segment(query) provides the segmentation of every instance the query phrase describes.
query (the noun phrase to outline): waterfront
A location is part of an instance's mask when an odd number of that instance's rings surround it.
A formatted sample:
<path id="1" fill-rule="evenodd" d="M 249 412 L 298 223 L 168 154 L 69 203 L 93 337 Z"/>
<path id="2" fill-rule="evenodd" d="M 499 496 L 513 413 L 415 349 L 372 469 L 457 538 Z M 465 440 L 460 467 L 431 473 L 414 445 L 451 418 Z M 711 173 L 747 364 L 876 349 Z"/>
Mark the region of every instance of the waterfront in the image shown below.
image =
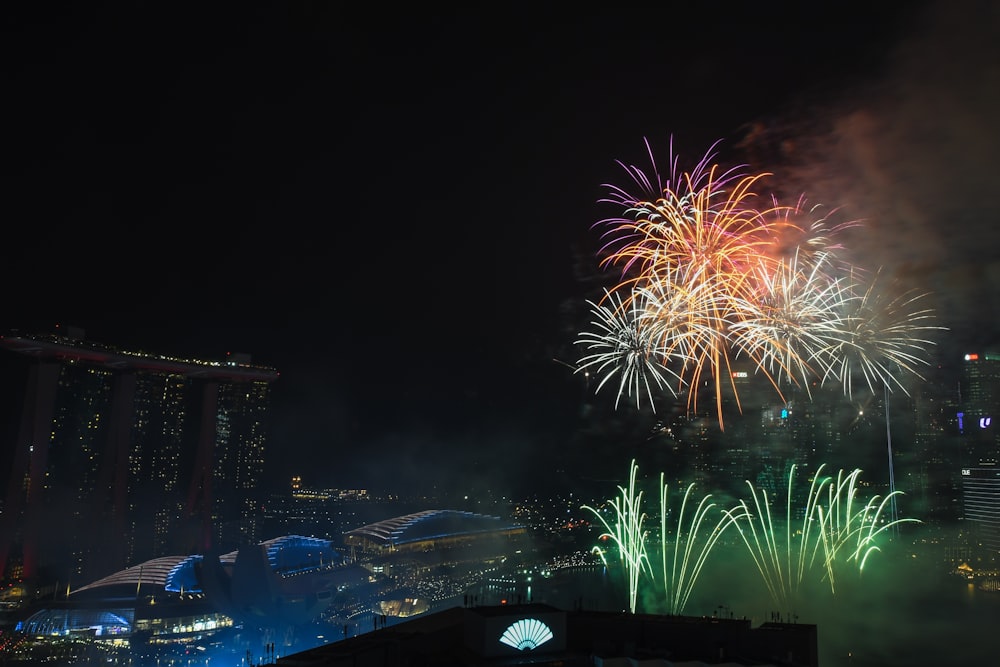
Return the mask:
<path id="1" fill-rule="evenodd" d="M 907 567 L 896 567 L 900 576 L 848 587 L 835 596 L 819 595 L 781 619 L 817 625 L 820 667 L 937 667 L 944 664 L 994 664 L 1000 651 L 995 633 L 1000 614 L 1000 593 L 984 591 L 954 575 L 927 574 L 907 563 Z M 568 610 L 576 608 L 621 611 L 626 601 L 622 590 L 613 585 L 603 567 L 569 569 L 514 587 L 480 587 L 482 604 L 501 604 L 504 600 L 542 602 Z M 754 628 L 767 621 L 769 601 L 734 588 L 728 597 L 716 589 L 694 597 L 685 615 L 706 616 L 721 614 L 749 618 Z"/>
<path id="2" fill-rule="evenodd" d="M 817 626 L 819 664 L 825 667 L 928 667 L 941 664 L 976 664 L 986 662 L 992 650 L 988 639 L 1000 612 L 1000 594 L 976 586 L 997 580 L 996 563 L 962 545 L 962 535 L 913 527 L 903 539 L 885 539 L 861 568 L 845 553 L 835 563 L 835 587 L 822 567 L 809 565 L 784 604 L 774 603 L 751 556 L 736 537 L 717 542 L 696 580 L 688 579 L 690 595 L 678 615 L 746 619 L 754 628 L 773 620 Z M 30 654 L 21 649 L 7 655 L 11 660 L 72 655 L 139 667 L 147 665 L 231 665 L 266 655 L 267 648 L 282 657 L 456 607 L 544 603 L 560 609 L 628 613 L 628 596 L 614 550 L 607 552 L 609 567 L 592 551 L 600 533 L 584 522 L 543 520 L 539 515 L 532 539 L 509 547 L 505 559 L 456 557 L 443 548 L 379 561 L 371 570 L 379 575 L 338 592 L 336 604 L 316 622 L 291 626 L 286 615 L 265 629 L 242 625 L 204 636 L 175 637 L 172 643 L 114 647 L 106 641 L 86 644 L 80 636 L 45 642 Z M 664 567 L 652 540 L 649 555 L 651 569 L 641 579 L 636 612 L 655 615 L 669 613 L 663 589 Z M 362 521 L 362 509 L 381 516 L 409 508 L 394 503 L 389 507 L 354 503 L 338 516 L 350 515 L 352 523 Z M 555 516 L 571 513 L 561 504 L 552 510 Z"/>
<path id="3" fill-rule="evenodd" d="M 1000 654 L 1000 646 L 996 633 L 1000 612 L 1000 593 L 979 590 L 957 578 L 930 577 L 923 580 L 913 580 L 909 588 L 891 592 L 876 592 L 868 603 L 845 609 L 835 609 L 818 619 L 821 667 L 937 667 L 941 665 L 959 665 L 996 664 Z"/>
<path id="4" fill-rule="evenodd" d="M 994 664 L 996 655 L 994 630 L 1000 614 L 1000 593 L 984 591 L 957 576 L 925 573 L 906 562 L 882 564 L 898 576 L 889 576 L 875 570 L 876 577 L 853 587 L 845 583 L 834 597 L 822 591 L 788 614 L 794 622 L 816 624 L 820 667 L 933 667 L 944 664 Z M 431 606 L 428 614 L 463 605 L 492 605 L 540 602 L 567 610 L 579 609 L 624 612 L 625 592 L 602 565 L 566 567 L 547 576 L 533 575 L 516 578 L 503 574 L 469 587 L 464 595 L 439 599 Z M 278 641 L 277 655 L 284 656 L 346 637 L 364 634 L 379 627 L 380 617 L 369 612 L 296 629 L 295 633 L 263 638 L 237 630 L 219 635 L 202 649 L 165 653 L 149 658 L 123 653 L 104 653 L 99 662 L 142 667 L 155 664 L 180 666 L 237 664 L 249 653 L 255 661 L 263 658 L 261 642 Z M 733 567 L 700 582 L 684 615 L 695 616 L 729 615 L 749 619 L 754 628 L 768 621 L 769 601 L 753 593 L 754 586 L 742 588 L 732 582 L 737 579 L 753 582 Z M 83 651 L 83 662 L 65 662 L 60 664 L 90 664 L 99 652 L 66 646 L 55 651 Z M 405 623 L 407 619 L 388 618 L 388 624 Z M 735 579 L 727 580 L 727 574 L 736 574 Z"/>

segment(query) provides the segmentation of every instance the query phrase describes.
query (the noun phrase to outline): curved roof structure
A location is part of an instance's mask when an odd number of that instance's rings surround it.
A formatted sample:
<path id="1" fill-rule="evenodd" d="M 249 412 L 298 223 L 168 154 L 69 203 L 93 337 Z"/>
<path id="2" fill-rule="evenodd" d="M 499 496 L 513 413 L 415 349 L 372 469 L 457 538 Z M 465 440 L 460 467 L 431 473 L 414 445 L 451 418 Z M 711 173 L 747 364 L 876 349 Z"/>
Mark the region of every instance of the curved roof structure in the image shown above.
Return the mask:
<path id="1" fill-rule="evenodd" d="M 288 535 L 243 547 L 239 550 L 217 556 L 198 554 L 161 557 L 119 571 L 69 593 L 69 599 L 44 602 L 19 626 L 33 633 L 64 635 L 80 631 L 103 636 L 130 636 L 139 620 L 148 628 L 151 619 L 157 619 L 166 642 L 191 633 L 212 633 L 236 623 L 263 623 L 267 619 L 279 619 L 282 624 L 305 623 L 319 617 L 333 602 L 335 593 L 345 587 L 367 582 L 368 572 L 358 564 L 346 564 L 329 539 Z M 161 623 L 163 619 L 184 618 L 184 622 Z"/>
<path id="2" fill-rule="evenodd" d="M 345 533 L 345 537 L 366 538 L 387 547 L 435 539 L 488 533 L 521 528 L 521 525 L 508 523 L 497 517 L 456 510 L 427 510 L 417 513 L 401 516 L 366 525 Z"/>
<path id="3" fill-rule="evenodd" d="M 158 587 L 168 592 L 201 593 L 202 589 L 195 567 L 205 558 L 201 554 L 183 556 L 171 556 L 156 558 L 114 573 L 71 592 L 71 596 L 83 594 L 91 595 L 95 594 L 108 596 L 115 587 L 124 587 L 133 597 L 138 588 L 148 586 Z M 340 561 L 340 555 L 333 548 L 329 540 L 293 535 L 289 535 L 261 542 L 260 546 L 264 547 L 272 570 L 281 575 L 293 574 L 336 564 Z M 238 555 L 238 550 L 219 556 L 220 565 L 232 567 Z"/>
<path id="4" fill-rule="evenodd" d="M 140 564 L 114 573 L 71 592 L 70 595 L 78 595 L 87 592 L 93 592 L 100 589 L 105 591 L 118 586 L 129 586 L 133 591 L 143 585 L 150 585 L 162 588 L 167 588 L 169 582 L 177 582 L 179 578 L 184 576 L 178 572 L 192 567 L 192 559 L 201 559 L 201 556 L 168 556 L 150 560 Z M 184 590 L 190 590 L 189 586 Z"/>
<path id="5" fill-rule="evenodd" d="M 330 540 L 294 535 L 288 535 L 260 543 L 265 547 L 268 561 L 272 569 L 277 573 L 285 576 L 337 564 L 341 561 L 341 556 L 333 547 Z"/>

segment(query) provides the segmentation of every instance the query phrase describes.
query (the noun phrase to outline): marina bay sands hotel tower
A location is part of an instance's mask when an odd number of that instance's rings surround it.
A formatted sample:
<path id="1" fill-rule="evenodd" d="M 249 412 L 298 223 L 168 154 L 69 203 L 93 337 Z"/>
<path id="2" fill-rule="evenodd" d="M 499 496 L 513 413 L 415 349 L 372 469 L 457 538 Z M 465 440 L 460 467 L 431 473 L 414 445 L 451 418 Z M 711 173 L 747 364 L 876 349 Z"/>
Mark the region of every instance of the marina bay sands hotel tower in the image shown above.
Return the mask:
<path id="1" fill-rule="evenodd" d="M 221 361 L 170 358 L 144 352 L 126 351 L 86 341 L 81 330 L 70 330 L 49 335 L 8 335 L 0 337 L 0 353 L 22 378 L 24 389 L 18 395 L 20 420 L 13 443 L 0 442 L 4 458 L 0 474 L 10 471 L 0 521 L 0 581 L 32 580 L 42 575 L 65 583 L 84 583 L 150 558 L 215 549 L 228 550 L 260 540 L 257 532 L 258 484 L 264 469 L 270 383 L 279 378 L 276 369 L 251 364 L 248 355 L 235 355 Z"/>

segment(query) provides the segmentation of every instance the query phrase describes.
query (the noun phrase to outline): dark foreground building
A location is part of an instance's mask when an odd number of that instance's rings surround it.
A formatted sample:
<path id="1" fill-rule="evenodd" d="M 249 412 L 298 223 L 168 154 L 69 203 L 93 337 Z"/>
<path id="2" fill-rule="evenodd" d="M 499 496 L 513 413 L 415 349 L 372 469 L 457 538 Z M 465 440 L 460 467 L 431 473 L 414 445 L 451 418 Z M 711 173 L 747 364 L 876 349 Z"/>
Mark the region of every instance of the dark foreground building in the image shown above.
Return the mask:
<path id="1" fill-rule="evenodd" d="M 767 623 L 752 629 L 749 620 L 650 615 L 578 610 L 567 611 L 541 604 L 482 607 L 456 607 L 348 639 L 277 659 L 276 664 L 288 667 L 357 667 L 374 666 L 497 667 L 503 665 L 563 666 L 570 667 L 587 665 L 672 666 L 713 664 L 786 667 L 816 667 L 818 663 L 817 626 L 808 624 Z"/>

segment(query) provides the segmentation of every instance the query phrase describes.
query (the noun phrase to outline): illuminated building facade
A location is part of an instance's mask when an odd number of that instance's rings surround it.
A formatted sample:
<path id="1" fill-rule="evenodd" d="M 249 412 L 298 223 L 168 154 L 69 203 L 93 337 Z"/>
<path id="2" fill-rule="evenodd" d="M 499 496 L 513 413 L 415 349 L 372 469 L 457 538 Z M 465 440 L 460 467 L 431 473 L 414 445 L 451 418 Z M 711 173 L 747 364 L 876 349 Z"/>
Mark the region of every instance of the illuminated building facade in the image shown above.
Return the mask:
<path id="1" fill-rule="evenodd" d="M 992 353 L 971 353 L 965 355 L 961 373 L 960 390 L 960 402 L 958 416 L 958 428 L 965 442 L 963 466 L 968 467 L 983 464 L 996 464 L 1000 434 L 995 423 L 1000 402 L 1000 354 Z"/>
<path id="2" fill-rule="evenodd" d="M 963 442 L 961 462 L 961 477 L 963 508 L 963 517 L 970 524 L 975 543 L 995 555 L 1000 553 L 1000 469 L 998 463 L 1000 436 L 996 423 L 1000 401 L 1000 353 L 971 353 L 965 355 L 961 373 L 959 411 L 957 415 L 958 428 Z"/>
<path id="3" fill-rule="evenodd" d="M 1000 466 L 988 466 L 962 469 L 961 473 L 965 521 L 974 524 L 976 544 L 996 557 L 1000 555 Z"/>
<path id="4" fill-rule="evenodd" d="M 255 542 L 258 538 L 255 531 L 255 489 L 263 471 L 266 440 L 269 384 L 279 376 L 274 369 L 250 364 L 245 354 L 219 362 L 180 359 L 116 349 L 86 341 L 81 331 L 37 336 L 16 335 L 0 337 L 0 347 L 19 361 L 27 383 L 20 397 L 20 422 L 11 447 L 10 473 L 0 527 L 0 579 L 34 579 L 45 566 L 49 578 L 76 581 L 92 579 L 148 558 Z"/>
<path id="5" fill-rule="evenodd" d="M 909 455 L 904 449 L 896 460 L 901 464 L 897 469 L 897 487 L 905 490 L 908 497 L 905 501 L 919 508 L 917 515 L 930 526 L 952 525 L 962 517 L 962 493 L 960 476 L 955 473 L 961 466 L 962 441 L 957 431 L 958 395 L 954 382 L 930 379 L 920 386 L 914 396 L 912 413 L 913 425 L 913 452 Z"/>
<path id="6" fill-rule="evenodd" d="M 310 646 L 308 633 L 301 637 L 287 629 L 312 627 L 335 602 L 337 594 L 364 585 L 368 573 L 361 567 L 344 561 L 329 540 L 288 534 L 224 554 L 167 556 L 141 562 L 71 591 L 35 601 L 14 628 L 27 639 L 17 645 L 0 648 L 2 659 L 21 663 L 28 655 L 39 656 L 48 647 L 50 653 L 59 652 L 63 665 L 102 662 L 136 665 L 195 664 L 189 656 L 198 656 L 196 664 L 245 664 L 247 648 L 257 655 L 266 639 L 280 637 L 280 653 Z"/>

